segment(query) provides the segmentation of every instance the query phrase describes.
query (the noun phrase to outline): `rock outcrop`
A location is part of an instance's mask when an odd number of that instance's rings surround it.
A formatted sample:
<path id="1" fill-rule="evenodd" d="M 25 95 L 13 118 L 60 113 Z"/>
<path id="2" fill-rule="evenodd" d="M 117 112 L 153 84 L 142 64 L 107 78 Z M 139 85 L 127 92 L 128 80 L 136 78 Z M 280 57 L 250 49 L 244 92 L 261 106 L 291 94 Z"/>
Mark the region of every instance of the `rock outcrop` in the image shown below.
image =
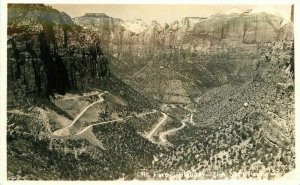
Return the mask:
<path id="1" fill-rule="evenodd" d="M 107 58 L 104 56 L 100 47 L 100 41 L 98 37 L 90 31 L 85 30 L 80 27 L 75 25 L 69 16 L 47 6 L 36 4 L 14 4 L 8 6 L 8 72 L 9 86 L 16 97 L 26 94 L 33 94 L 39 97 L 47 97 L 52 96 L 56 93 L 64 94 L 67 90 L 77 88 L 84 88 L 88 82 L 94 81 L 97 78 L 106 78 L 110 73 Z"/>
<path id="2" fill-rule="evenodd" d="M 94 31 L 103 32 L 103 30 L 107 30 L 109 32 L 103 40 L 107 40 L 114 41 L 116 37 L 123 39 L 123 43 L 130 43 L 136 45 L 144 44 L 151 45 L 155 42 L 157 47 L 163 45 L 164 47 L 177 45 L 183 42 L 189 42 L 194 36 L 203 41 L 207 40 L 212 43 L 218 42 L 221 40 L 226 40 L 238 42 L 252 43 L 274 41 L 280 39 L 279 31 L 282 27 L 283 19 L 281 17 L 263 12 L 250 12 L 253 10 L 242 11 L 233 10 L 220 14 L 216 14 L 209 17 L 187 17 L 162 26 L 154 20 L 150 25 L 145 24 L 142 20 L 126 21 L 106 16 L 89 16 L 85 15 L 81 17 L 74 18 L 75 23 L 79 25 Z M 153 37 L 155 37 L 155 41 L 153 41 Z"/>
<path id="3" fill-rule="evenodd" d="M 125 74 L 121 77 L 129 82 L 130 85 L 134 86 L 155 99 L 170 103 L 174 97 L 180 97 L 182 101 L 186 96 L 193 96 L 193 89 L 200 93 L 203 89 L 228 83 L 230 81 L 244 81 L 252 78 L 253 72 L 245 69 L 254 69 L 259 56 L 257 46 L 266 43 L 281 41 L 290 43 L 293 39 L 293 23 L 287 23 L 284 19 L 279 16 L 259 11 L 258 9 L 241 11 L 237 9 L 233 9 L 224 13 L 220 13 L 207 17 L 187 17 L 162 26 L 156 21 L 152 21 L 150 25 L 145 24 L 142 20 L 126 21 L 110 17 L 102 18 L 84 16 L 76 19 L 85 21 L 75 21 L 75 23 L 88 29 L 90 28 L 97 33 L 101 39 L 103 48 L 110 48 L 103 52 L 112 58 L 111 60 L 119 74 Z M 182 83 L 187 84 L 180 92 L 176 92 L 164 84 L 173 84 L 173 81 L 168 81 L 167 75 L 181 80 L 176 81 L 177 86 Z M 113 28 L 103 34 L 104 22 L 107 28 Z M 112 26 L 103 20 L 108 19 L 116 24 Z M 248 60 L 242 64 L 241 60 Z M 139 66 L 142 66 L 137 70 L 133 70 Z M 161 83 L 158 79 L 165 79 Z M 157 93 L 154 89 L 161 89 Z M 227 62 L 222 62 L 225 58 Z M 185 87 L 195 87 L 191 89 Z M 189 68 L 193 68 L 192 72 Z"/>
<path id="4" fill-rule="evenodd" d="M 248 13 L 237 13 L 233 14 L 225 14 L 215 15 L 210 17 L 205 21 L 200 24 L 197 24 L 195 27 L 194 33 L 206 34 L 207 38 L 214 40 L 220 40 L 225 39 L 234 40 L 251 43 L 256 42 L 276 41 L 277 37 L 277 33 L 280 28 L 281 22 L 284 20 L 280 17 L 265 13 L 254 13 L 256 14 Z"/>
<path id="5" fill-rule="evenodd" d="M 119 44 L 120 37 L 121 37 L 123 33 L 122 34 L 123 28 L 121 25 L 124 22 L 120 19 L 115 18 L 107 16 L 106 14 L 98 13 L 86 13 L 85 15 L 81 17 L 77 17 L 73 18 L 74 23 L 86 29 L 97 32 L 102 42 L 105 43 L 114 42 L 115 44 Z"/>

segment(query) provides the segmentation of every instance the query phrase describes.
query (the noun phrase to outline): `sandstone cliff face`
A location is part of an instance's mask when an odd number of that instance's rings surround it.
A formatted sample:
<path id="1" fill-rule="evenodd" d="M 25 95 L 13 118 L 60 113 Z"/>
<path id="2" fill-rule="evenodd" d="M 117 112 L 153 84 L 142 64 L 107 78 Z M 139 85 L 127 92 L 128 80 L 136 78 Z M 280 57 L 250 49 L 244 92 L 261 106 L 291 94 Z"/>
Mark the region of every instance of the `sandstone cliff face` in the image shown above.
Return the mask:
<path id="1" fill-rule="evenodd" d="M 112 31 L 116 27 L 120 26 L 121 22 L 122 23 L 124 22 L 120 19 L 110 17 L 103 13 L 86 13 L 85 15 L 81 17 L 77 17 L 73 19 L 74 22 L 84 28 L 88 28 L 97 31 L 103 30 Z"/>
<path id="2" fill-rule="evenodd" d="M 153 64 L 154 68 L 169 67 L 175 64 L 183 68 L 183 65 L 190 66 L 194 65 L 195 70 L 190 77 L 190 84 L 197 84 L 198 87 L 209 86 L 209 84 L 221 85 L 229 81 L 233 73 L 244 75 L 241 79 L 249 77 L 250 73 L 246 75 L 242 72 L 245 68 L 253 66 L 256 57 L 254 44 L 278 40 L 293 40 L 293 24 L 289 23 L 282 26 L 282 18 L 264 13 L 252 13 L 246 12 L 218 14 L 205 18 L 190 17 L 162 26 L 155 20 L 149 26 L 142 20 L 124 21 L 120 19 L 110 17 L 101 13 L 88 13 L 83 16 L 72 19 L 67 15 L 49 7 L 41 5 L 10 5 L 9 10 L 8 39 L 8 70 L 10 79 L 25 84 L 24 92 L 36 92 L 39 96 L 50 95 L 56 92 L 63 93 L 68 89 L 75 88 L 84 88 L 85 83 L 92 82 L 97 78 L 106 78 L 110 73 L 107 60 L 111 61 L 117 74 L 124 74 L 125 79 L 132 74 L 137 72 L 148 63 Z M 232 62 L 222 63 L 213 65 L 223 65 L 219 68 L 210 67 L 212 63 L 225 58 Z M 242 60 L 244 55 L 250 56 L 251 60 L 246 66 L 237 60 Z M 184 79 L 189 68 L 187 67 L 182 72 Z M 138 83 L 143 84 L 145 79 L 141 78 Z M 227 67 L 233 68 L 228 72 Z M 108 55 L 108 60 L 103 54 Z M 179 70 L 175 67 L 174 72 Z M 161 73 L 159 78 L 163 77 Z M 233 65 L 236 61 L 237 65 Z"/>
<path id="3" fill-rule="evenodd" d="M 265 13 L 257 13 L 242 12 L 238 13 L 230 13 L 213 15 L 207 18 L 203 17 L 186 17 L 181 20 L 172 22 L 170 25 L 167 24 L 163 27 L 154 20 L 151 25 L 146 25 L 140 20 L 130 24 L 128 21 L 124 21 L 110 17 L 105 17 L 101 16 L 97 17 L 92 17 L 86 16 L 75 18 L 75 23 L 81 26 L 100 32 L 106 28 L 111 31 L 107 36 L 107 38 L 103 38 L 103 40 L 113 40 L 117 35 L 125 41 L 124 43 L 132 41 L 135 44 L 146 44 L 151 45 L 151 44 L 167 46 L 170 45 L 177 45 L 182 42 L 189 42 L 191 34 L 199 39 L 204 40 L 208 40 L 213 43 L 223 40 L 227 40 L 247 43 L 260 42 L 274 41 L 278 40 L 279 34 L 283 20 L 281 17 Z M 123 32 L 117 32 L 115 27 L 123 27 Z M 134 30 L 133 25 L 135 25 Z"/>
<path id="4" fill-rule="evenodd" d="M 65 93 L 68 89 L 83 88 L 88 81 L 92 81 L 97 78 L 107 77 L 109 73 L 108 62 L 99 45 L 99 38 L 90 31 L 84 30 L 78 26 L 76 26 L 68 15 L 43 5 L 8 5 L 8 79 L 9 87 L 16 97 L 22 95 L 28 94 L 33 94 L 39 97 L 47 97 L 52 96 L 56 93 Z"/>
<path id="5" fill-rule="evenodd" d="M 147 60 L 163 53 L 166 55 L 172 55 L 172 58 L 181 58 L 175 55 L 190 54 L 196 54 L 207 55 L 213 52 L 219 52 L 222 47 L 225 53 L 232 50 L 242 43 L 247 44 L 253 44 L 277 41 L 286 41 L 290 42 L 293 38 L 293 23 L 284 24 L 284 20 L 280 17 L 271 14 L 259 12 L 254 13 L 250 11 L 239 12 L 235 11 L 233 12 L 227 12 L 223 14 L 216 14 L 209 17 L 187 17 L 169 24 L 161 25 L 155 21 L 148 25 L 141 20 L 125 21 L 106 16 L 86 16 L 75 18 L 75 23 L 88 29 L 95 31 L 101 40 L 101 46 L 105 47 L 104 53 L 117 59 L 123 61 L 129 59 Z"/>
<path id="6" fill-rule="evenodd" d="M 240 80 L 242 81 L 252 79 L 253 73 L 250 69 L 255 68 L 255 62 L 259 59 L 259 54 L 256 48 L 258 44 L 262 44 L 268 42 L 292 40 L 293 31 L 292 30 L 293 25 L 289 26 L 288 25 L 282 26 L 284 20 L 280 17 L 270 14 L 260 12 L 242 11 L 233 10 L 222 14 L 216 14 L 209 17 L 187 17 L 162 26 L 157 21 L 152 21 L 150 25 L 146 25 L 142 20 L 130 21 L 122 21 L 115 26 L 122 29 L 111 30 L 103 39 L 103 23 L 97 25 L 76 23 L 95 30 L 105 42 L 100 43 L 106 48 L 110 48 L 109 51 L 105 50 L 104 52 L 109 55 L 116 71 L 133 86 L 144 91 L 144 93 L 151 96 L 156 93 L 155 98 L 167 102 L 176 96 L 185 97 L 195 93 L 190 88 L 183 88 L 183 91 L 175 92 L 163 83 L 170 84 L 174 83 L 168 80 L 163 73 L 167 76 L 173 76 L 173 71 L 180 72 L 174 76 L 179 79 L 175 84 L 179 84 L 184 81 L 188 86 L 193 87 L 199 92 L 203 89 L 228 83 L 229 81 Z M 166 79 L 161 82 L 154 79 Z M 153 92 L 159 88 L 162 92 Z M 165 98 L 166 94 L 172 98 Z M 194 71 L 189 71 L 190 66 Z M 106 21 L 106 27 L 110 27 Z M 87 23 L 89 18 L 85 17 Z M 188 79 L 186 74 L 189 74 Z M 105 43 L 108 41 L 109 45 Z"/>
<path id="7" fill-rule="evenodd" d="M 110 17 L 105 14 L 97 13 L 88 13 L 81 17 L 77 17 L 73 19 L 74 23 L 78 25 L 83 27 L 85 29 L 89 29 L 89 30 L 97 32 L 102 42 L 106 43 L 113 42 L 117 44 L 119 44 L 122 36 L 123 34 L 123 27 L 120 25 L 124 22 L 120 19 Z"/>
<path id="8" fill-rule="evenodd" d="M 169 29 L 176 31 L 179 30 L 184 32 L 187 31 L 193 31 L 195 26 L 196 25 L 206 20 L 208 18 L 206 17 L 186 17 L 184 18 L 179 21 L 175 21 L 170 24 Z"/>
<path id="9" fill-rule="evenodd" d="M 282 26 L 281 27 L 278 31 L 278 37 L 279 41 L 292 41 L 294 38 L 294 27 L 293 23 L 289 22 L 291 23 L 288 23 Z"/>
<path id="10" fill-rule="evenodd" d="M 45 6 L 41 4 L 9 4 L 8 7 L 8 26 L 27 26 L 32 27 L 35 25 L 37 25 L 45 23 L 50 23 L 61 25 L 63 24 L 68 25 L 74 25 L 73 21 L 72 20 L 67 14 L 63 13 L 51 8 L 52 7 Z"/>
<path id="11" fill-rule="evenodd" d="M 246 42 L 258 42 L 275 41 L 277 38 L 277 32 L 280 28 L 281 22 L 284 20 L 281 18 L 270 14 L 264 13 L 258 13 L 254 14 L 250 13 L 244 13 L 240 14 L 228 14 L 230 15 L 223 14 L 212 16 L 203 22 L 196 25 L 195 28 L 194 33 L 198 33 L 205 34 L 209 39 L 213 39 L 217 40 L 226 39 L 241 41 Z"/>

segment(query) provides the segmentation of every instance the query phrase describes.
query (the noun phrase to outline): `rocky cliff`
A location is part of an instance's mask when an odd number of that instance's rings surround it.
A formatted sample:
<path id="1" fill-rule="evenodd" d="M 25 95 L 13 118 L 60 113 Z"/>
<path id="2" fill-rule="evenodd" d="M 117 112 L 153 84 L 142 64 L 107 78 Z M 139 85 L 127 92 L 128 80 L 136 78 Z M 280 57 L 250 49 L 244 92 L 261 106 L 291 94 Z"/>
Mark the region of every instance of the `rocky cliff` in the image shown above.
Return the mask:
<path id="1" fill-rule="evenodd" d="M 177 21 L 167 24 L 163 27 L 154 20 L 150 25 L 146 25 L 142 20 L 126 21 L 106 16 L 89 16 L 85 15 L 81 17 L 74 18 L 75 23 L 86 28 L 101 32 L 105 30 L 110 33 L 102 40 L 114 40 L 116 36 L 124 41 L 123 43 L 156 45 L 166 47 L 170 45 L 174 46 L 184 42 L 190 42 L 194 35 L 200 40 L 204 41 L 207 40 L 212 44 L 221 40 L 225 40 L 248 43 L 274 41 L 283 39 L 279 32 L 283 25 L 284 21 L 281 17 L 263 12 L 253 12 L 249 11 L 230 11 L 223 14 L 216 14 L 209 17 L 187 17 Z M 123 31 L 116 31 L 116 27 L 117 27 Z"/>
<path id="2" fill-rule="evenodd" d="M 72 19 L 66 14 L 43 5 L 8 5 L 8 98 L 7 121 L 7 176 L 9 180 L 76 180 L 161 179 L 236 179 L 240 178 L 273 179 L 281 176 L 295 168 L 294 52 L 293 31 L 293 23 L 289 23 L 276 16 L 260 12 L 232 10 L 206 18 L 187 18 L 162 26 L 155 20 L 148 25 L 142 20 L 125 21 L 113 18 L 101 13 L 88 13 L 81 17 Z M 152 174 L 182 174 L 182 177 L 164 176 L 160 177 Z M 200 174 L 200 177 L 188 177 L 184 174 Z M 149 171 L 148 178 L 142 175 Z M 122 77 L 122 81 L 115 77 Z"/>
<path id="3" fill-rule="evenodd" d="M 39 97 L 47 97 L 52 96 L 56 93 L 64 94 L 68 90 L 72 89 L 85 88 L 87 83 L 91 83 L 97 79 L 106 78 L 110 75 L 107 58 L 103 54 L 99 44 L 99 38 L 90 31 L 84 30 L 80 26 L 76 26 L 68 15 L 60 12 L 50 7 L 38 4 L 9 4 L 8 8 L 8 73 L 9 93 L 13 93 L 16 98 L 25 94 L 32 94 Z"/>
<path id="4" fill-rule="evenodd" d="M 278 35 L 277 33 L 281 26 L 283 19 L 279 17 L 270 14 L 264 13 L 242 13 L 238 14 L 221 14 L 212 16 L 200 24 L 197 24 L 194 31 L 195 34 L 204 34 L 208 38 L 214 40 L 220 40 L 224 39 L 235 40 L 245 42 L 259 42 L 274 41 L 278 39 Z"/>
<path id="5" fill-rule="evenodd" d="M 220 13 L 207 17 L 187 17 L 162 26 L 157 21 L 153 21 L 148 26 L 143 20 L 125 21 L 106 16 L 105 18 L 84 16 L 79 18 L 75 18 L 75 23 L 97 32 L 102 41 L 101 44 L 105 49 L 104 51 L 109 57 L 112 62 L 112 68 L 128 83 L 155 99 L 166 102 L 181 101 L 184 103 L 191 102 L 190 97 L 195 96 L 207 88 L 224 84 L 234 81 L 243 81 L 252 79 L 255 72 L 248 69 L 255 69 L 255 66 L 260 57 L 261 51 L 258 51 L 258 45 L 263 45 L 269 42 L 285 42 L 280 45 L 289 45 L 293 39 L 293 23 L 289 23 L 281 17 L 263 12 L 250 10 L 242 11 L 235 9 L 224 13 Z M 180 88 L 172 90 L 175 86 Z M 110 23 L 115 23 L 113 27 Z M 103 28 L 112 28 L 107 30 Z"/>
<path id="6" fill-rule="evenodd" d="M 102 42 L 106 42 L 116 41 L 118 44 L 118 40 L 120 40 L 121 39 L 116 37 L 118 36 L 120 37 L 122 30 L 121 24 L 124 22 L 120 19 L 110 17 L 105 14 L 99 13 L 86 13 L 85 15 L 81 17 L 77 17 L 73 19 L 74 23 L 83 27 L 83 28 L 98 32 Z"/>

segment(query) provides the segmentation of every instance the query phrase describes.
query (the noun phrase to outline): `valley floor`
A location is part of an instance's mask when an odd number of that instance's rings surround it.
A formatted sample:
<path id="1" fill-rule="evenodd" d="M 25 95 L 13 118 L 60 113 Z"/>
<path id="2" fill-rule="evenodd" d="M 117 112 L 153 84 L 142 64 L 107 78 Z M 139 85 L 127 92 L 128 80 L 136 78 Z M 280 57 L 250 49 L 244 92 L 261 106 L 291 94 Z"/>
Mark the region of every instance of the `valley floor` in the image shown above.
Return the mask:
<path id="1" fill-rule="evenodd" d="M 59 155 L 73 156 L 73 160 L 87 160 L 81 157 L 86 155 L 96 159 L 108 152 L 121 152 L 117 156 L 128 155 L 130 164 L 136 164 L 136 172 L 131 176 L 121 171 L 125 179 L 131 178 L 146 179 L 181 179 L 183 173 L 190 173 L 195 175 L 190 179 L 223 178 L 273 178 L 278 177 L 293 169 L 294 163 L 294 156 L 293 137 L 287 136 L 293 131 L 293 127 L 288 127 L 287 122 L 293 121 L 284 111 L 293 111 L 286 102 L 294 95 L 281 95 L 281 100 L 277 98 L 278 103 L 284 107 L 287 106 L 287 110 L 277 110 L 278 113 L 273 113 L 270 103 L 272 99 L 270 96 L 275 89 L 271 86 L 266 85 L 263 91 L 256 82 L 240 86 L 238 96 L 232 95 L 236 86 L 228 85 L 213 89 L 202 96 L 194 111 L 175 105 L 168 105 L 168 109 L 164 108 L 165 113 L 157 110 L 150 110 L 121 117 L 111 115 L 101 121 L 88 123 L 90 113 L 97 110 L 98 114 L 102 113 L 115 103 L 109 105 L 112 95 L 108 92 L 99 91 L 57 98 L 54 102 L 57 106 L 64 105 L 64 110 L 68 113 L 67 105 L 71 102 L 76 101 L 78 106 L 71 111 L 78 110 L 73 115 L 73 121 L 48 109 L 34 108 L 29 113 L 18 110 L 8 110 L 8 161 L 10 165 L 8 171 L 9 179 L 51 179 L 51 176 L 44 176 L 34 175 L 28 168 L 28 162 L 23 161 L 25 169 L 16 172 L 13 163 L 19 164 L 19 160 L 13 161 L 15 157 L 28 156 L 25 149 L 19 148 L 21 143 L 25 146 L 23 139 L 17 141 L 15 137 L 20 138 L 27 138 L 27 142 L 33 139 L 39 142 L 46 142 L 43 147 L 45 151 L 64 153 Z M 112 132 L 108 130 L 122 128 L 130 129 L 134 132 L 139 133 L 139 145 L 128 145 L 128 138 L 134 137 L 127 131 L 122 130 L 119 136 L 117 130 Z M 229 119 L 218 124 L 209 124 L 209 114 L 219 116 L 218 120 Z M 215 112 L 210 113 L 205 111 L 217 111 L 221 108 L 207 107 L 217 105 L 227 106 L 228 100 L 237 105 L 231 105 L 219 113 Z M 171 112 L 175 110 L 181 110 L 185 119 L 175 121 Z M 21 120 L 35 125 L 36 131 L 28 130 L 21 125 Z M 238 107 L 240 114 L 230 122 L 231 118 L 221 116 L 228 115 Z M 48 164 L 39 170 L 53 166 L 60 160 L 47 157 Z M 147 167 L 150 176 L 141 176 L 142 172 L 139 167 Z M 121 147 L 119 142 L 113 144 L 107 141 L 113 139 L 118 140 L 125 137 Z M 246 97 L 253 90 L 256 97 Z M 265 96 L 265 100 L 257 104 L 261 96 Z M 140 127 L 145 120 L 149 126 L 145 127 Z M 206 104 L 206 109 L 201 109 L 201 102 Z M 146 146 L 147 150 L 143 152 L 138 148 Z M 112 163 L 103 161 L 103 167 Z M 166 177 L 166 173 L 172 173 L 175 175 Z M 207 174 L 217 174 L 222 171 L 218 176 L 212 176 Z M 259 110 L 256 106 L 268 108 Z M 69 174 L 69 178 L 73 179 L 73 175 Z M 32 147 L 41 145 L 36 143 Z M 101 155 L 95 153 L 100 150 Z M 58 174 L 64 176 L 56 169 Z M 21 156 L 18 151 L 23 151 Z M 85 178 L 82 173 L 80 178 Z M 45 126 L 46 130 L 40 129 Z M 204 125 L 202 119 L 206 120 Z M 276 92 L 273 97 L 276 99 Z M 218 98 L 222 95 L 222 100 Z M 267 90 L 270 94 L 266 95 Z M 77 166 L 81 165 L 78 161 Z M 277 132 L 278 136 L 274 137 Z M 147 160 L 143 162 L 139 160 Z M 57 178 L 54 174 L 53 178 Z"/>

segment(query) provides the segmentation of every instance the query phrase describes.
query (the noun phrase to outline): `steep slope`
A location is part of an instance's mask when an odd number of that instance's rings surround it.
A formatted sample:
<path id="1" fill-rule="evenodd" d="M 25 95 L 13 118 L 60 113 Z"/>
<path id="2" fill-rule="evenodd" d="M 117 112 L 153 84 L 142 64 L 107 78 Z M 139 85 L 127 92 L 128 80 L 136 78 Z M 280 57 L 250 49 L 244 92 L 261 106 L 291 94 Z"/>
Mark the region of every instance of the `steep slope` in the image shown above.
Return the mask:
<path id="1" fill-rule="evenodd" d="M 283 24 L 282 18 L 266 13 L 234 10 L 204 18 L 186 18 L 164 26 L 155 21 L 147 26 L 142 20 L 126 21 L 110 17 L 101 13 L 87 13 L 82 17 L 73 18 L 75 25 L 69 16 L 44 5 L 9 5 L 8 46 L 8 110 L 7 114 L 8 180 L 101 180 L 134 179 L 232 179 L 240 178 L 273 179 L 282 176 L 295 168 L 294 53 L 293 30 L 293 23 Z"/>
<path id="2" fill-rule="evenodd" d="M 161 45 L 165 47 L 169 45 L 175 45 L 190 38 L 185 38 L 185 34 L 189 32 L 199 37 L 199 39 L 205 40 L 207 39 L 211 42 L 216 42 L 223 39 L 233 40 L 243 42 L 254 42 L 275 41 L 278 37 L 278 32 L 284 20 L 276 15 L 274 15 L 262 12 L 233 11 L 229 11 L 223 14 L 216 14 L 209 17 L 188 17 L 173 22 L 163 28 L 163 27 L 159 25 L 160 29 L 152 29 L 154 28 L 153 24 L 159 24 L 152 21 L 151 25 L 146 25 L 142 20 L 126 21 L 106 16 L 92 16 L 90 17 L 85 15 L 81 17 L 74 18 L 76 24 L 100 32 L 106 30 L 108 34 L 104 40 L 108 40 L 113 41 L 118 34 L 118 38 L 125 40 L 123 43 L 127 43 L 133 40 L 133 44 L 151 44 L 156 43 L 157 46 Z M 168 33 L 173 32 L 175 35 L 175 40 L 171 39 Z M 120 25 L 124 30 L 120 32 L 116 31 L 116 28 L 120 29 Z M 149 30 L 155 30 L 160 32 L 158 34 Z M 153 41 L 153 37 L 155 37 L 155 41 Z M 125 31 L 127 34 L 123 35 Z"/>
<path id="3" fill-rule="evenodd" d="M 156 179 L 155 174 L 175 174 L 167 176 L 160 176 L 160 179 L 246 179 L 274 179 L 279 178 L 295 168 L 295 114 L 294 103 L 295 99 L 294 94 L 293 76 L 290 70 L 291 65 L 286 66 L 279 64 L 291 60 L 290 50 L 284 50 L 278 49 L 278 45 L 271 46 L 265 45 L 266 52 L 260 57 L 264 61 L 257 70 L 258 74 L 251 80 L 245 83 L 231 84 L 209 89 L 199 97 L 195 103 L 193 113 L 197 117 L 194 117 L 194 125 L 190 124 L 182 129 L 179 134 L 172 136 L 168 136 L 168 140 L 172 143 L 176 143 L 179 147 L 175 147 L 170 153 L 156 155 L 153 165 L 156 171 L 148 177 Z M 282 56 L 288 57 L 283 60 Z M 263 56 L 268 55 L 270 58 Z M 184 174 L 180 173 L 184 170 Z"/>
<path id="4" fill-rule="evenodd" d="M 122 125 L 115 124 L 113 120 L 109 126 L 99 126 L 100 131 L 87 130 L 87 133 L 81 134 L 75 139 L 70 137 L 57 138 L 52 134 L 56 131 L 65 128 L 73 124 L 71 135 L 98 121 L 112 120 L 148 111 L 155 105 L 135 90 L 127 85 L 111 74 L 106 56 L 102 52 L 99 42 L 99 37 L 91 31 L 85 30 L 74 24 L 69 16 L 47 6 L 26 4 L 13 4 L 8 6 L 8 105 L 7 135 L 8 157 L 7 162 L 9 167 L 7 171 L 9 180 L 53 180 L 57 179 L 74 180 L 98 179 L 107 180 L 122 178 L 131 179 L 134 170 L 151 162 L 157 147 L 138 133 L 137 128 L 141 133 L 146 124 L 155 123 L 155 119 L 150 118 L 137 127 L 129 122 Z M 104 99 L 96 100 L 97 96 L 93 92 L 100 89 L 110 92 Z M 91 167 L 91 164 L 96 164 L 96 168 Z M 144 152 L 139 151 L 143 147 Z M 128 139 L 128 143 L 123 141 Z"/>
<path id="5" fill-rule="evenodd" d="M 86 83 L 82 80 L 93 81 L 97 78 L 106 78 L 110 73 L 107 59 L 103 54 L 99 45 L 99 38 L 93 36 L 91 32 L 85 31 L 75 25 L 69 16 L 51 8 L 43 5 L 12 4 L 8 6 L 8 75 L 10 86 L 9 93 L 15 90 L 14 87 L 22 85 L 18 93 L 37 95 L 39 97 L 45 97 L 52 96 L 56 93 L 64 94 L 67 90 L 79 88 L 84 88 Z M 16 92 L 12 92 L 17 96 Z"/>
<path id="6" fill-rule="evenodd" d="M 137 134 L 135 130 L 129 123 L 123 124 L 114 123 L 95 127 L 94 130 L 96 137 L 102 141 L 106 149 L 103 150 L 87 141 L 80 139 L 75 140 L 61 139 L 53 139 L 48 131 L 43 130 L 44 120 L 41 120 L 39 114 L 27 116 L 10 114 L 9 116 L 7 141 L 8 139 L 8 180 L 72 180 L 115 180 L 120 178 L 131 179 L 135 177 L 133 175 L 135 170 L 140 169 L 140 167 L 149 165 L 153 158 L 152 157 L 159 149 L 153 144 L 146 140 L 141 136 Z"/>
<path id="7" fill-rule="evenodd" d="M 177 80 L 176 84 L 187 84 L 186 86 L 203 91 L 210 87 L 221 85 L 234 81 L 242 81 L 252 78 L 253 74 L 246 69 L 255 69 L 256 61 L 259 57 L 255 44 L 280 40 L 290 42 L 291 38 L 292 28 L 288 26 L 282 27 L 283 18 L 274 15 L 261 12 L 241 11 L 233 10 L 222 14 L 216 14 L 209 17 L 188 17 L 170 24 L 163 27 L 153 20 L 150 26 L 146 26 L 141 19 L 131 23 L 130 26 L 135 25 L 138 32 L 130 30 L 127 20 L 123 25 L 122 31 L 118 35 L 119 40 L 117 44 L 113 41 L 116 36 L 116 30 L 111 30 L 111 34 L 106 36 L 105 40 L 111 40 L 109 45 L 102 43 L 105 49 L 104 51 L 110 59 L 112 63 L 112 69 L 117 72 L 117 75 L 125 81 L 147 96 L 151 96 L 157 100 L 164 100 L 170 103 L 173 97 L 163 98 L 165 96 L 169 96 L 168 91 L 158 79 L 169 79 L 165 76 L 177 76 Z M 186 97 L 195 96 L 195 93 L 188 89 L 183 90 L 188 93 L 178 94 L 179 97 Z M 83 24 L 88 28 L 95 30 L 95 26 Z M 160 93 L 156 95 L 152 89 L 157 89 L 158 86 Z M 154 83 L 145 83 L 149 79 L 153 79 Z M 98 28 L 100 35 L 103 28 Z M 187 103 L 192 100 L 187 100 L 182 100 Z M 225 58 L 228 62 L 221 62 Z M 103 23 L 96 25 L 102 27 Z M 101 18 L 97 21 L 101 22 Z M 120 26 L 117 22 L 116 26 Z M 244 60 L 248 62 L 240 62 Z M 172 84 L 172 82 L 164 84 Z"/>
<path id="8" fill-rule="evenodd" d="M 103 13 L 86 13 L 85 15 L 81 17 L 77 17 L 73 18 L 74 23 L 83 27 L 83 28 L 98 32 L 98 35 L 103 43 L 113 42 L 114 43 L 119 44 L 121 35 L 122 35 L 122 28 L 123 20 L 115 18 L 110 17 Z"/>
<path id="9" fill-rule="evenodd" d="M 223 39 L 243 41 L 244 42 L 256 42 L 275 41 L 277 37 L 277 32 L 280 28 L 281 22 L 284 20 L 281 18 L 270 14 L 264 13 L 255 13 L 257 14 L 251 13 L 252 14 L 246 13 L 239 13 L 237 14 L 223 14 L 215 15 L 210 17 L 206 20 L 196 25 L 194 31 L 195 34 L 205 34 L 208 39 L 217 40 Z"/>

